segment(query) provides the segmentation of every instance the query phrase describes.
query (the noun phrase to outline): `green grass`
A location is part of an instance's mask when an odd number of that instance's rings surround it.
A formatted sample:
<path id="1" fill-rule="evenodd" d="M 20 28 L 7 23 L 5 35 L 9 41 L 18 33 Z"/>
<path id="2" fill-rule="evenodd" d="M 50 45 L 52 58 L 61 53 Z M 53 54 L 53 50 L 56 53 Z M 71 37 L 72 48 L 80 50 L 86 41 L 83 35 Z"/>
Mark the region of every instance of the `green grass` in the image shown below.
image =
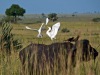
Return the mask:
<path id="1" fill-rule="evenodd" d="M 88 22 L 61 22 L 61 26 L 59 31 L 58 32 L 57 37 L 56 35 L 57 39 L 54 41 L 62 41 L 69 38 L 70 37 L 74 36 L 75 38 L 79 33 L 80 35 L 80 39 L 89 39 L 91 44 L 95 44 L 97 47 L 98 43 L 96 43 L 100 41 L 99 36 L 100 38 L 100 32 L 99 34 L 100 30 L 100 23 Z M 37 33 L 37 31 L 33 31 L 25 29 L 25 26 L 27 26 L 23 24 L 19 24 L 15 25 L 17 24 L 13 24 L 12 23 L 13 27 L 12 33 L 15 34 L 15 38 L 19 38 L 22 39 L 23 43 L 28 44 L 32 41 L 32 42 L 37 43 L 40 41 L 40 42 L 42 41 L 43 43 L 48 44 L 52 43 L 52 42 L 48 36 L 46 34 L 46 30 L 48 30 L 47 26 L 45 27 L 46 29 L 42 31 L 43 36 L 42 40 L 41 38 L 37 38 L 38 31 Z M 41 23 L 37 23 L 39 24 L 28 24 L 28 26 L 32 28 L 36 28 L 38 29 L 40 27 Z M 62 33 L 62 31 L 60 31 L 64 28 L 66 28 L 71 32 Z M 56 23 L 51 22 L 47 25 L 50 26 L 51 26 Z M 43 42 L 44 40 L 47 42 Z"/>
<path id="2" fill-rule="evenodd" d="M 62 42 L 67 39 L 74 36 L 75 38 L 79 33 L 80 35 L 80 39 L 87 39 L 89 40 L 91 45 L 95 48 L 96 48 L 99 53 L 100 51 L 100 47 L 98 47 L 100 43 L 100 22 L 96 23 L 90 21 L 88 22 L 84 22 L 80 21 L 82 22 L 61 22 L 61 26 L 59 31 L 58 32 L 57 37 L 56 35 L 57 39 L 56 38 L 55 42 Z M 100 60 L 99 61 L 100 57 L 100 53 L 99 56 L 97 58 L 95 64 L 93 60 L 86 62 L 81 62 L 77 61 L 76 66 L 75 68 L 72 68 L 70 64 L 70 60 L 68 64 L 68 68 L 66 71 L 65 68 L 62 66 L 65 66 L 64 61 L 65 61 L 63 56 L 64 55 L 60 54 L 60 65 L 61 67 L 59 72 L 57 68 L 58 66 L 58 65 L 56 61 L 56 58 L 55 61 L 55 65 L 53 74 L 52 71 L 50 69 L 49 63 L 46 63 L 46 67 L 44 71 L 43 72 L 41 66 L 40 69 L 40 75 L 42 75 L 42 71 L 43 73 L 43 75 L 99 75 L 100 73 L 100 62 L 99 64 Z M 34 43 L 38 43 L 49 44 L 53 43 L 53 41 L 51 41 L 49 37 L 45 34 L 48 28 L 46 26 L 46 30 L 45 30 L 42 32 L 43 36 L 43 38 L 37 38 L 37 36 L 38 32 L 33 31 L 29 30 L 26 30 L 25 27 L 27 25 L 30 27 L 35 28 L 39 28 L 41 24 L 42 23 L 37 23 L 39 24 L 13 24 L 12 23 L 13 27 L 12 33 L 16 35 L 13 37 L 20 39 L 21 43 L 22 41 L 23 47 L 23 48 L 25 47 L 32 42 Z M 20 73 L 22 70 L 21 63 L 19 59 L 19 56 L 18 55 L 20 50 L 15 53 L 13 51 L 10 57 L 4 56 L 2 56 L 2 52 L 0 52 L 0 74 L 3 75 L 20 75 Z M 67 33 L 63 33 L 60 31 L 64 28 L 66 28 L 71 31 Z M 54 22 L 49 22 L 48 26 L 51 26 L 57 22 L 52 23 Z M 35 70 L 34 72 L 36 72 Z"/>

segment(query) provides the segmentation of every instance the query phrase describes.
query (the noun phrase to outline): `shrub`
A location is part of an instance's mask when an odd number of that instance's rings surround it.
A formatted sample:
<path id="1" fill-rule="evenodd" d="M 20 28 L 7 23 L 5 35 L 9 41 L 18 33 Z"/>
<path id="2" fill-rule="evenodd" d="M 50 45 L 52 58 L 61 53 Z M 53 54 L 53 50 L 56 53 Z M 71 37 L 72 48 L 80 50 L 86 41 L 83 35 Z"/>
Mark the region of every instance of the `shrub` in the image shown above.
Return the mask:
<path id="1" fill-rule="evenodd" d="M 68 32 L 70 31 L 66 28 L 64 28 L 61 30 L 63 33 Z"/>
<path id="2" fill-rule="evenodd" d="M 100 20 L 100 18 L 93 18 L 92 21 L 95 22 L 99 22 Z"/>
<path id="3" fill-rule="evenodd" d="M 48 18 L 52 21 L 53 21 L 53 22 L 57 20 L 58 18 L 56 13 L 50 13 L 52 14 L 48 14 Z"/>

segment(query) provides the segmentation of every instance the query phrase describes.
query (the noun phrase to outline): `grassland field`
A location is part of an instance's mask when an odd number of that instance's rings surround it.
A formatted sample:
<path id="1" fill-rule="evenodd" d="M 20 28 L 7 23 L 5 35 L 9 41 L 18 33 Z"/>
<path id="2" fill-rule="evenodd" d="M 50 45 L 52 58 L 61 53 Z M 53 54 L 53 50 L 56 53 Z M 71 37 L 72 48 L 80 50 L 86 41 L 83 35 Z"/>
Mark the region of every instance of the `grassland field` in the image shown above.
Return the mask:
<path id="1" fill-rule="evenodd" d="M 100 17 L 100 15 L 93 16 L 91 15 L 87 16 L 81 15 L 83 16 L 74 16 L 76 17 L 64 16 L 59 18 L 58 21 L 53 22 L 51 21 L 50 21 L 46 27 L 45 25 L 45 30 L 42 31 L 43 37 L 44 38 L 37 38 L 37 36 L 38 32 L 36 31 L 28 30 L 24 27 L 26 26 L 30 26 L 29 27 L 38 29 L 40 27 L 41 23 L 36 23 L 36 21 L 40 21 L 45 23 L 45 19 L 41 19 L 40 17 L 35 19 L 36 18 L 31 19 L 33 18 L 26 19 L 22 19 L 22 21 L 18 21 L 18 23 L 16 24 L 11 23 L 11 24 L 13 27 L 12 32 L 15 36 L 13 37 L 19 39 L 20 42 L 21 40 L 23 47 L 23 48 L 30 44 L 31 42 L 36 43 L 50 44 L 54 42 L 64 42 L 62 41 L 66 40 L 71 37 L 75 37 L 80 34 L 80 36 L 79 40 L 83 39 L 87 39 L 89 40 L 91 45 L 95 48 L 96 48 L 99 53 L 100 53 L 100 48 L 99 44 L 100 46 L 100 22 L 95 22 L 91 21 L 92 19 L 92 18 L 96 17 Z M 0 74 L 3 75 L 20 75 L 21 66 L 21 62 L 20 62 L 18 54 L 21 49 L 16 53 L 12 53 L 11 57 L 9 58 L 11 58 L 11 62 L 8 62 L 8 64 L 5 56 L 5 60 L 2 60 L 2 58 L 0 55 Z M 77 71 L 75 71 L 79 73 L 80 74 L 73 73 L 75 74 L 74 75 L 96 75 L 100 75 L 100 63 L 99 65 L 100 59 L 100 54 L 99 55 L 96 60 L 97 64 L 93 64 L 96 65 L 94 69 L 94 66 L 88 66 L 92 63 L 88 62 L 86 62 L 86 64 L 84 68 L 85 69 L 89 69 L 85 72 L 83 72 L 82 68 L 80 73 Z M 46 34 L 46 32 L 48 29 L 48 27 L 47 26 L 51 26 L 56 23 L 58 22 L 61 22 L 60 31 L 59 29 L 58 33 L 56 37 L 56 40 L 52 41 L 51 40 Z M 64 28 L 66 28 L 70 31 L 64 33 L 61 31 Z M 60 75 L 64 75 L 62 72 Z M 72 73 L 68 75 L 73 75 Z M 96 69 L 96 71 L 93 70 Z M 1 31 L 1 26 L 0 29 Z M 91 72 L 86 72 L 89 71 Z M 78 70 L 80 69 L 76 69 Z M 81 73 L 82 72 L 84 73 Z"/>

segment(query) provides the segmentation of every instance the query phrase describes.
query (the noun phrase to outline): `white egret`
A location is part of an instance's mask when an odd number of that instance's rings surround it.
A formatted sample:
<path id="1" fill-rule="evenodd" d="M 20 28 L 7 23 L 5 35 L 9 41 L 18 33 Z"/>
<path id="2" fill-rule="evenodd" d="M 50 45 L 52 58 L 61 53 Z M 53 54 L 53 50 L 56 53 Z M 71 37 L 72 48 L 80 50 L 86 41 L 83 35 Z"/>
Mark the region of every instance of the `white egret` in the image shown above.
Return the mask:
<path id="1" fill-rule="evenodd" d="M 48 24 L 49 20 L 47 17 L 46 20 L 45 25 L 41 28 L 44 30 L 45 30 L 45 26 Z"/>
<path id="2" fill-rule="evenodd" d="M 58 30 L 60 26 L 60 22 L 57 23 L 52 26 L 52 29 L 51 27 L 47 27 L 49 28 L 46 33 L 51 39 L 51 40 L 56 39 L 56 37 Z"/>
<path id="3" fill-rule="evenodd" d="M 46 18 L 46 26 L 48 24 L 49 20 L 50 19 Z"/>
<path id="4" fill-rule="evenodd" d="M 33 29 L 27 26 L 26 25 L 26 29 L 38 31 L 38 35 L 37 36 L 38 38 L 42 38 L 42 33 L 41 35 L 42 27 L 44 24 L 43 22 L 39 29 Z"/>

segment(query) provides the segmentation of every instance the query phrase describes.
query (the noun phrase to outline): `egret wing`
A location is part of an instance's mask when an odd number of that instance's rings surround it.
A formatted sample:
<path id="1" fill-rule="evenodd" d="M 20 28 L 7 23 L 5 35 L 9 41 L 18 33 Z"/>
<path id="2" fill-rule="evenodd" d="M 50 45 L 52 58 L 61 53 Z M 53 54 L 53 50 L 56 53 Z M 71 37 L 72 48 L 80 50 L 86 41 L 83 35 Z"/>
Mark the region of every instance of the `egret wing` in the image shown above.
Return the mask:
<path id="1" fill-rule="evenodd" d="M 36 30 L 38 29 L 33 29 L 27 26 L 26 25 L 26 29 L 32 30 Z"/>
<path id="2" fill-rule="evenodd" d="M 59 29 L 60 25 L 60 22 L 57 23 L 52 26 L 52 29 Z"/>
<path id="3" fill-rule="evenodd" d="M 60 26 L 60 22 L 57 23 L 52 26 L 51 35 L 53 37 L 55 37 L 57 34 L 58 30 Z"/>

